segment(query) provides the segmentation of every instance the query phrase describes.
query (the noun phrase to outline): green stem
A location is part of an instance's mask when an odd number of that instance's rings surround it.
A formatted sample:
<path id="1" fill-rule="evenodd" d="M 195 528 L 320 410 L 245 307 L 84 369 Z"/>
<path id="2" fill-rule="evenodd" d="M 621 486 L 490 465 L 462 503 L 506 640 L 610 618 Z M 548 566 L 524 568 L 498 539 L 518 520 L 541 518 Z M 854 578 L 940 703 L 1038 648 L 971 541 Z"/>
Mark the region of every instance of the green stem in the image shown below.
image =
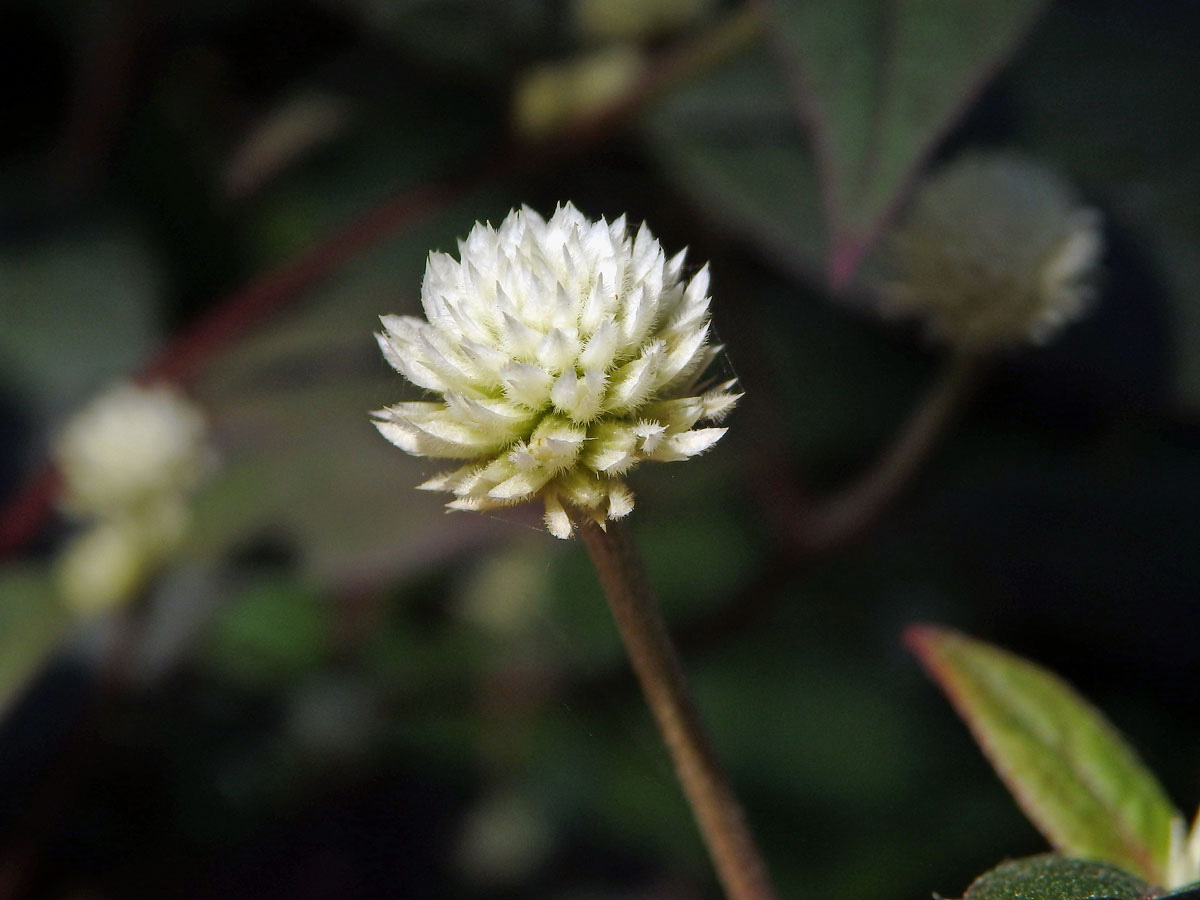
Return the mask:
<path id="1" fill-rule="evenodd" d="M 775 900 L 776 896 L 757 848 L 747 826 L 741 806 L 718 763 L 687 686 L 683 671 L 635 545 L 619 523 L 610 522 L 604 530 L 588 519 L 578 524 L 578 531 L 593 562 L 645 698 L 663 738 L 726 895 L 731 900 Z"/>
<path id="2" fill-rule="evenodd" d="M 983 360 L 973 354 L 959 353 L 950 357 L 939 376 L 879 459 L 854 483 L 802 517 L 795 536 L 805 553 L 819 553 L 844 544 L 868 528 L 909 482 L 925 461 L 947 427 L 971 396 L 979 379 Z"/>

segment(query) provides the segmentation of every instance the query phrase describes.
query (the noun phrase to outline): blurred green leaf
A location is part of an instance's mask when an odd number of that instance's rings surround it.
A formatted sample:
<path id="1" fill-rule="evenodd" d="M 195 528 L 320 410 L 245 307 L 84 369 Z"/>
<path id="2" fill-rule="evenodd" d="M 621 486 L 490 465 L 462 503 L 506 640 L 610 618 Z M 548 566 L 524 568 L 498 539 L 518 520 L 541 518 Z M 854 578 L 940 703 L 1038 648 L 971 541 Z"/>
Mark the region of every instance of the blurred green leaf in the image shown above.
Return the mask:
<path id="1" fill-rule="evenodd" d="M 73 620 L 64 608 L 48 569 L 32 565 L 11 565 L 0 569 L 0 718 L 4 715 L 15 698 L 30 678 L 66 636 Z"/>
<path id="2" fill-rule="evenodd" d="M 268 536 L 296 544 L 304 573 L 326 583 L 378 583 L 412 567 L 430 565 L 449 552 L 501 530 L 495 520 L 479 515 L 446 515 L 443 498 L 413 488 L 438 470 L 436 463 L 409 457 L 381 438 L 369 421 L 369 411 L 411 396 L 411 386 L 384 363 L 373 338 L 381 313 L 419 313 L 418 298 L 424 261 L 430 248 L 450 248 L 477 218 L 494 214 L 496 203 L 475 195 L 469 203 L 457 204 L 343 268 L 334 281 L 257 332 L 214 356 L 194 391 L 211 413 L 226 452 L 222 470 L 198 498 L 191 547 L 197 555 L 217 555 L 245 541 Z"/>
<path id="3" fill-rule="evenodd" d="M 382 361 L 373 337 L 382 313 L 419 313 L 418 298 L 425 260 L 430 249 L 451 249 L 476 220 L 506 210 L 521 198 L 506 197 L 503 204 L 477 191 L 458 203 L 431 201 L 417 189 L 456 164 L 490 124 L 470 94 L 445 86 L 434 95 L 419 85 L 410 90 L 387 92 L 388 104 L 357 105 L 355 123 L 337 142 L 274 180 L 256 199 L 250 223 L 251 242 L 265 261 L 289 254 L 312 253 L 317 238 L 406 189 L 414 189 L 411 222 L 368 252 L 339 267 L 328 283 L 273 317 L 269 324 L 214 354 L 194 389 L 219 429 L 225 453 L 222 470 L 199 499 L 190 549 L 198 555 L 217 556 L 245 542 L 264 538 L 295 545 L 303 573 L 324 583 L 379 583 L 411 567 L 431 564 L 447 552 L 486 535 L 493 521 L 483 516 L 445 516 L 442 499 L 413 489 L 437 468 L 395 450 L 370 425 L 369 411 L 404 398 L 411 387 Z"/>
<path id="4" fill-rule="evenodd" d="M 976 879 L 967 890 L 963 900 L 1082 900 L 1086 898 L 1112 898 L 1116 900 L 1137 900 L 1152 893 L 1150 886 L 1141 880 L 1114 866 L 1104 863 L 1063 857 L 1056 854 L 1045 854 L 1005 862 Z"/>
<path id="5" fill-rule="evenodd" d="M 75 405 L 98 386 L 134 369 L 153 347 L 158 330 L 159 271 L 147 247 L 133 231 L 112 226 L 56 238 L 29 245 L 0 247 L 0 295 L 5 321 L 0 331 L 0 376 L 13 379 L 44 414 L 55 415 Z"/>
<path id="6" fill-rule="evenodd" d="M 1105 718 L 1066 683 L 1043 668 L 996 647 L 949 630 L 923 626 L 909 629 L 907 642 L 971 728 L 978 742 L 1025 812 L 1056 848 L 1064 853 L 1112 863 L 1157 884 L 1166 884 L 1174 809 L 1161 786 Z"/>
<path id="7" fill-rule="evenodd" d="M 819 200 L 807 138 L 786 102 L 783 82 L 769 63 L 765 45 L 759 44 L 751 51 L 673 93 L 646 114 L 642 128 L 663 172 L 705 210 L 714 224 L 746 235 L 754 247 L 788 271 L 813 279 L 821 274 L 826 247 Z"/>
<path id="8" fill-rule="evenodd" d="M 306 251 L 317 240 L 404 191 L 417 189 L 464 167 L 486 142 L 496 126 L 495 115 L 475 94 L 445 87 L 436 92 L 415 87 L 405 90 L 393 90 L 378 99 L 364 99 L 333 92 L 323 95 L 327 114 L 343 117 L 328 142 L 294 159 L 255 188 L 258 193 L 249 218 L 249 242 L 264 264 Z M 237 158 L 231 159 L 223 173 L 226 191 L 237 187 Z M 260 128 L 295 110 L 284 103 L 263 119 Z M 466 217 L 460 226 L 464 233 L 475 220 Z M 289 100 L 302 102 L 313 97 L 302 93 Z"/>
<path id="9" fill-rule="evenodd" d="M 219 610 L 203 642 L 202 657 L 207 664 L 224 676 L 244 685 L 273 687 L 285 684 L 317 668 L 327 655 L 332 618 L 321 597 L 290 582 L 270 580 L 258 583 L 231 600 Z"/>
<path id="10" fill-rule="evenodd" d="M 1010 57 L 1045 4 L 1045 0 L 984 0 L 968 4 L 953 0 L 901 0 L 891 3 L 863 0 L 834 4 L 813 0 L 776 0 L 772 7 L 779 32 L 779 58 L 812 133 L 830 235 L 829 276 L 834 286 L 846 285 L 919 166 L 983 87 Z"/>

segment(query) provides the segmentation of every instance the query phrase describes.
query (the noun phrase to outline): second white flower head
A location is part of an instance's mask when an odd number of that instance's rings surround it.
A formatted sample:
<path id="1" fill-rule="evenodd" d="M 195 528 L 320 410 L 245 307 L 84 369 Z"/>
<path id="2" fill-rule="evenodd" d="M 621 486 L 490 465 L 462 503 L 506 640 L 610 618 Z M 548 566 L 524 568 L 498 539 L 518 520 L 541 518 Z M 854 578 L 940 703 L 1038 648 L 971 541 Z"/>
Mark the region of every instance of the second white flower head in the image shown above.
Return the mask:
<path id="1" fill-rule="evenodd" d="M 438 251 L 430 254 L 420 296 L 429 321 L 407 316 L 383 316 L 379 344 L 389 363 L 417 386 L 441 395 L 438 400 L 400 403 L 375 412 L 376 426 L 387 439 L 413 455 L 470 461 L 421 484 L 423 489 L 452 491 L 454 509 L 489 509 L 542 498 L 548 527 L 556 537 L 569 537 L 572 529 L 564 504 L 576 507 L 600 523 L 630 513 L 634 501 L 621 476 L 642 460 L 679 461 L 708 449 L 726 432 L 722 427 L 695 427 L 722 419 L 739 397 L 731 380 L 704 390 L 700 382 L 720 348 L 711 344 L 707 265 L 686 282 L 681 277 L 686 250 L 669 258 L 644 224 L 631 239 L 623 216 L 612 223 L 590 221 L 568 203 L 547 220 L 528 208 L 511 212 L 497 228 L 479 223 L 459 245 L 460 260 Z"/>
<path id="2" fill-rule="evenodd" d="M 110 515 L 155 502 L 165 496 L 184 495 L 196 486 L 213 464 L 213 452 L 207 441 L 207 423 L 201 410 L 175 389 L 163 384 L 146 387 L 123 382 L 99 395 L 64 426 L 55 443 L 55 458 L 63 478 L 62 500 L 66 508 L 82 517 Z"/>

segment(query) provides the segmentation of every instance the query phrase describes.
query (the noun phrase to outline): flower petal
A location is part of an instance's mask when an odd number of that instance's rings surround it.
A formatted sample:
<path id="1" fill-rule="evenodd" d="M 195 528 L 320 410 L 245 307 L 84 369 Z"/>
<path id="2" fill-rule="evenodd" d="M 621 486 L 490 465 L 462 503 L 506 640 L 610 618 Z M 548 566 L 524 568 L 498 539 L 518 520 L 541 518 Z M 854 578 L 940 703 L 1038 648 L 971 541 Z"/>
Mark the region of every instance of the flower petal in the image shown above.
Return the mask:
<path id="1" fill-rule="evenodd" d="M 668 436 L 653 453 L 648 454 L 647 458 L 656 461 L 679 461 L 700 454 L 715 444 L 729 430 L 724 427 L 698 429 Z"/>
<path id="2" fill-rule="evenodd" d="M 568 539 L 572 536 L 573 528 L 570 518 L 555 494 L 548 494 L 545 498 L 545 523 L 549 532 L 555 537 L 561 539 Z"/>

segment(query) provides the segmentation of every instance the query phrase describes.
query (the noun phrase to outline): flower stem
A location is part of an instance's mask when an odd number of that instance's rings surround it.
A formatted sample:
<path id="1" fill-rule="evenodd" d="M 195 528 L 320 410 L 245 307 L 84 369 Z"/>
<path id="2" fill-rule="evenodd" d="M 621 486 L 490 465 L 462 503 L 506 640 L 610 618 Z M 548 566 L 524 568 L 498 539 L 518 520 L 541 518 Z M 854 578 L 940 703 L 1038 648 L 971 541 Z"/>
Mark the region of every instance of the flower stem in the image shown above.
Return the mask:
<path id="1" fill-rule="evenodd" d="M 742 808 L 720 768 L 689 691 L 686 679 L 635 545 L 619 522 L 609 522 L 605 531 L 589 519 L 578 524 L 578 531 L 595 566 L 642 691 L 661 733 L 727 897 L 731 900 L 776 900 L 759 852 L 745 822 Z"/>
<path id="2" fill-rule="evenodd" d="M 938 377 L 885 451 L 857 481 L 802 517 L 794 537 L 805 553 L 819 553 L 844 544 L 868 528 L 917 472 L 945 430 L 974 392 L 984 361 L 974 354 L 958 353 L 948 359 Z"/>

